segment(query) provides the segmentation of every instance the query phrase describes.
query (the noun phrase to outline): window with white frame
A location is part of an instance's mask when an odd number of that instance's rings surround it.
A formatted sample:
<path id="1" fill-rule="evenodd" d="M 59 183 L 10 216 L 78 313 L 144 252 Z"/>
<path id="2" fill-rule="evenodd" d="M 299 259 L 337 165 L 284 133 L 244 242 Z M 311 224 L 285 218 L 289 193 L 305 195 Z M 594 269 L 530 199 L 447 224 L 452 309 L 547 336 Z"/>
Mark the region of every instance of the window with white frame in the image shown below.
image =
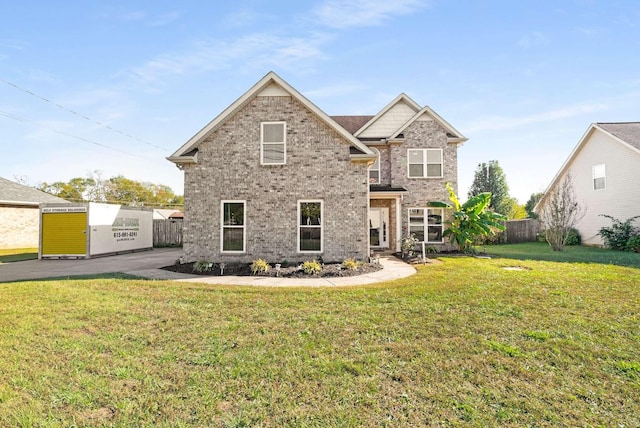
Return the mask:
<path id="1" fill-rule="evenodd" d="M 439 178 L 443 177 L 443 160 L 442 149 L 408 149 L 407 155 L 408 167 L 408 178 Z"/>
<path id="2" fill-rule="evenodd" d="M 440 208 L 409 208 L 409 233 L 414 235 L 420 242 L 433 243 L 443 243 L 443 230 L 444 224 L 443 219 L 444 213 L 444 209 Z"/>
<path id="3" fill-rule="evenodd" d="M 323 229 L 322 225 L 323 205 L 322 201 L 316 200 L 298 201 L 298 252 L 305 253 L 305 252 L 314 253 L 322 252 L 323 248 Z"/>
<path id="4" fill-rule="evenodd" d="M 371 151 L 375 153 L 377 157 L 375 162 L 369 169 L 369 184 L 380 184 L 380 154 L 379 150 L 375 148 L 371 148 Z"/>
<path id="5" fill-rule="evenodd" d="M 286 122 L 261 122 L 261 164 L 266 165 L 279 165 L 286 164 Z"/>
<path id="6" fill-rule="evenodd" d="M 593 187 L 594 190 L 600 190 L 606 188 L 606 175 L 605 164 L 600 164 L 592 167 Z"/>
<path id="7" fill-rule="evenodd" d="M 245 251 L 246 241 L 246 201 L 221 201 L 221 246 L 222 252 L 240 253 Z"/>

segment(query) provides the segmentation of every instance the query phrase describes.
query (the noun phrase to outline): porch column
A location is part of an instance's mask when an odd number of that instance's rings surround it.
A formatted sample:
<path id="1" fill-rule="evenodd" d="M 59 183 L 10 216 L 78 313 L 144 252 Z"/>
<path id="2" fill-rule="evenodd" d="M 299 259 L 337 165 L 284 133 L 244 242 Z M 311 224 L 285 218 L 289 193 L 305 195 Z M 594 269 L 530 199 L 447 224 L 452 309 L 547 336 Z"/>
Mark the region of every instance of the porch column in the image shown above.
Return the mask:
<path id="1" fill-rule="evenodd" d="M 401 219 L 402 217 L 401 212 L 402 208 L 401 201 L 401 196 L 396 196 L 395 200 L 396 206 L 396 247 L 395 251 L 397 252 L 401 251 L 402 231 Z"/>

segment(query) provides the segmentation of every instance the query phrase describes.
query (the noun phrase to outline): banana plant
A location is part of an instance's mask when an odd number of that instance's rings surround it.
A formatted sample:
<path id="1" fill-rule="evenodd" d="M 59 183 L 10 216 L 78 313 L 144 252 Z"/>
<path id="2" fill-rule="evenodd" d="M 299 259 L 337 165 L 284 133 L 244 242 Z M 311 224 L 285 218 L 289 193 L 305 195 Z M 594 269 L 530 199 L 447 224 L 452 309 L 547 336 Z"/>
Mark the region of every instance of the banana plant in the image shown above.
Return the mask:
<path id="1" fill-rule="evenodd" d="M 446 223 L 450 226 L 444 231 L 443 236 L 448 236 L 451 242 L 457 244 L 460 251 L 467 253 L 473 252 L 473 246 L 474 238 L 481 236 L 486 236 L 495 234 L 494 230 L 497 229 L 503 231 L 505 227 L 502 222 L 508 220 L 505 216 L 487 209 L 491 201 L 491 192 L 484 192 L 472 197 L 462 204 L 449 183 L 445 183 L 448 191 L 451 203 L 439 202 L 433 202 L 428 205 L 434 207 L 447 208 L 452 210 L 453 221 Z"/>

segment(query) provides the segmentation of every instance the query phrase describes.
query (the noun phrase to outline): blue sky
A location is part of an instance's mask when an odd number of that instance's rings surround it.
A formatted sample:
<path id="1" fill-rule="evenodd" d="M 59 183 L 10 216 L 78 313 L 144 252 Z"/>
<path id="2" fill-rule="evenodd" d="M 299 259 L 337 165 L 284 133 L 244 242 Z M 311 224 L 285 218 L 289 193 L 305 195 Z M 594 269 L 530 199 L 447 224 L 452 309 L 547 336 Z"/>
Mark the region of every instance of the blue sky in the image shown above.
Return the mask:
<path id="1" fill-rule="evenodd" d="M 432 108 L 470 139 L 459 150 L 459 191 L 464 200 L 478 163 L 498 159 L 507 177 L 511 195 L 524 204 L 532 192 L 542 192 L 592 122 L 640 121 L 640 3 L 636 1 L 499 1 L 377 0 L 251 1 L 239 0 L 232 2 L 191 1 L 13 2 L 0 13 L 0 121 L 1 137 L 0 176 L 34 184 L 84 177 L 98 169 L 105 179 L 117 175 L 171 186 L 178 193 L 182 193 L 182 172 L 164 159 L 272 69 L 329 115 L 375 114 L 401 92 Z"/>

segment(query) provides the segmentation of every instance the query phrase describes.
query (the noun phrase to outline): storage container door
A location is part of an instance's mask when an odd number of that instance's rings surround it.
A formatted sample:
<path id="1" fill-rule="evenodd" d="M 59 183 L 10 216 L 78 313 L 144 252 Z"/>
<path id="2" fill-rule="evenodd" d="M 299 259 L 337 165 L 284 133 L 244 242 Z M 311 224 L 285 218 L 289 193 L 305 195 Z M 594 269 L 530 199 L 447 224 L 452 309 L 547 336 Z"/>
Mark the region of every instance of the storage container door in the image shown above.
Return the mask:
<path id="1" fill-rule="evenodd" d="M 86 255 L 87 212 L 78 212 L 76 213 L 44 213 L 42 216 L 42 256 L 82 256 Z"/>

